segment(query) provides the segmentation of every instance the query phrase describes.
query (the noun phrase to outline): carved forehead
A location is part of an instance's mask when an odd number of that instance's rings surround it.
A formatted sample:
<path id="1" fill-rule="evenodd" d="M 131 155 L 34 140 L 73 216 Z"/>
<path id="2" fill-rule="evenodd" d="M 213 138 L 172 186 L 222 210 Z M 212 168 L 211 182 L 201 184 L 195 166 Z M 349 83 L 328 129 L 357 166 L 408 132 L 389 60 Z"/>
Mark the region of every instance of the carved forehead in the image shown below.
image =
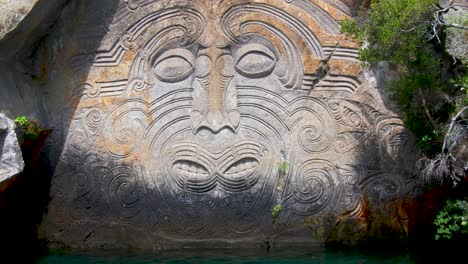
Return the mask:
<path id="1" fill-rule="evenodd" d="M 296 43 L 304 42 L 314 55 L 319 55 L 319 39 L 333 40 L 337 37 L 329 37 L 333 35 L 339 35 L 339 24 L 336 22 L 347 17 L 347 12 L 341 10 L 335 1 L 328 3 L 330 1 L 319 1 L 313 0 L 309 1 L 299 0 L 294 1 L 282 0 L 264 0 L 248 1 L 244 0 L 224 1 L 196 0 L 198 1 L 162 1 L 161 8 L 166 9 L 179 9 L 181 16 L 186 15 L 186 11 L 191 10 L 197 11 L 204 19 L 204 30 L 198 41 L 208 46 L 215 43 L 219 46 L 225 45 L 230 39 L 242 38 L 245 33 L 258 32 L 268 36 L 275 29 L 282 32 Z M 181 20 L 176 15 L 172 17 Z M 270 29 L 264 26 L 268 25 Z"/>

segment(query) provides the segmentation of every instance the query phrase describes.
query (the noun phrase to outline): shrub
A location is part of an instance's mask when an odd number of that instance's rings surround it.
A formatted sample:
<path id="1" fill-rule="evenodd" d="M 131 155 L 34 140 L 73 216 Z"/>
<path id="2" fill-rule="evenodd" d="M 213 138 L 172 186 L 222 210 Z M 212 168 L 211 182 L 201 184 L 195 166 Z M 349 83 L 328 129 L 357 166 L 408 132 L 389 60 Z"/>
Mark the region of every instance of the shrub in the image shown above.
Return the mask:
<path id="1" fill-rule="evenodd" d="M 31 118 L 27 118 L 24 116 L 19 116 L 15 118 L 15 122 L 20 126 L 20 133 L 22 134 L 22 138 L 27 139 L 37 139 L 40 131 L 42 130 L 38 123 L 35 119 Z"/>
<path id="2" fill-rule="evenodd" d="M 468 200 L 448 200 L 446 204 L 442 210 L 438 214 L 433 224 L 437 227 L 437 231 L 435 237 L 436 240 L 443 239 L 452 239 L 456 237 L 468 233 Z"/>

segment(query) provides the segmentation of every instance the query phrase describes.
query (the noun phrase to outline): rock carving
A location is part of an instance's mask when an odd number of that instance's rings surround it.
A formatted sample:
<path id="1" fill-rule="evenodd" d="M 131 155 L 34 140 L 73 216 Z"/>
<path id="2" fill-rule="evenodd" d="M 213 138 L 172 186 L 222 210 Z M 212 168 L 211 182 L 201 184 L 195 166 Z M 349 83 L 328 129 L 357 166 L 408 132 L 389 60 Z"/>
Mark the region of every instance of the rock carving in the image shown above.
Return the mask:
<path id="1" fill-rule="evenodd" d="M 188 241 L 263 241 L 274 233 L 287 239 L 295 236 L 289 234 L 303 218 L 330 213 L 358 215 L 362 213 L 362 199 L 367 191 L 378 192 L 386 203 L 404 192 L 403 175 L 391 170 L 403 158 L 406 136 L 401 120 L 369 103 L 359 100 L 357 93 L 369 88 L 363 79 L 357 58 L 357 45 L 339 34 L 339 20 L 349 15 L 349 1 L 258 0 L 254 1 L 177 1 L 123 0 L 120 5 L 99 50 L 95 52 L 89 74 L 77 85 L 73 97 L 78 101 L 75 112 L 65 119 L 71 124 L 65 130 L 64 146 L 52 181 L 51 202 L 42 228 L 50 241 L 76 245 L 96 246 L 117 241 L 128 246 L 140 247 L 144 245 L 161 246 L 167 241 L 182 244 Z M 283 224 L 279 229 L 272 224 L 271 208 L 280 203 L 283 207 L 277 222 Z M 278 164 L 286 159 L 289 166 L 285 175 L 278 174 Z M 115 228 L 123 228 L 121 233 L 116 234 Z"/>

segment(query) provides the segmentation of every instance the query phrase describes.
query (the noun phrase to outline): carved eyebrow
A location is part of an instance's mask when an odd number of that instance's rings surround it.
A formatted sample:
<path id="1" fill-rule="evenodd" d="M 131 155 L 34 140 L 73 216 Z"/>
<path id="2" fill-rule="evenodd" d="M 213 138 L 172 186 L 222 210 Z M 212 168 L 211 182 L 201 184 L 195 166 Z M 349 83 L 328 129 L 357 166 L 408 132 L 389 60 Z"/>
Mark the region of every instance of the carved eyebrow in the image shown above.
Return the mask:
<path id="1" fill-rule="evenodd" d="M 258 52 L 262 53 L 268 57 L 275 61 L 277 60 L 275 54 L 269 49 L 265 46 L 260 44 L 254 43 L 256 44 L 248 44 L 241 47 L 237 52 L 237 62 L 243 57 L 250 52 Z"/>

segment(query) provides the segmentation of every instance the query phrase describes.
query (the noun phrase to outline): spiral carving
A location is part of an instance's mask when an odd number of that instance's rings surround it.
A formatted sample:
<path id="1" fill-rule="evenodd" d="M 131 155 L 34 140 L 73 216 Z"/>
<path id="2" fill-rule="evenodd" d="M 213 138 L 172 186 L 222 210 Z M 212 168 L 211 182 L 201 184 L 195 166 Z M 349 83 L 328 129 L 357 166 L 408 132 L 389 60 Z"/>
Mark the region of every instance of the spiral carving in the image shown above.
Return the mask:
<path id="1" fill-rule="evenodd" d="M 299 141 L 301 146 L 305 151 L 310 152 L 321 152 L 329 148 L 332 143 L 330 139 L 328 142 L 324 141 L 326 137 L 324 133 L 325 126 L 318 126 L 310 125 L 308 126 L 304 126 L 299 132 Z"/>
<path id="2" fill-rule="evenodd" d="M 142 78 L 138 77 L 134 77 L 128 84 L 129 90 L 134 90 L 138 92 L 144 91 L 145 90 L 149 87 Z"/>
<path id="3" fill-rule="evenodd" d="M 309 160 L 300 166 L 293 179 L 292 186 L 294 186 L 293 195 L 295 199 L 295 203 L 292 205 L 297 215 L 311 215 L 321 211 L 327 207 L 331 209 L 330 203 L 334 202 L 339 195 L 341 188 L 339 180 L 339 173 L 335 166 L 328 162 L 323 160 Z"/>
<path id="4" fill-rule="evenodd" d="M 145 192 L 137 173 L 133 168 L 126 166 L 120 166 L 110 169 L 104 177 L 107 179 L 107 189 L 109 194 L 108 198 L 112 207 L 122 220 L 128 220 L 137 216 L 144 208 L 144 202 L 143 195 Z"/>
<path id="5" fill-rule="evenodd" d="M 138 100 L 129 100 L 123 102 L 117 107 L 108 113 L 103 123 L 104 123 L 101 129 L 102 138 L 106 151 L 111 155 L 117 158 L 127 157 L 134 153 L 138 148 L 139 146 L 138 142 L 141 142 L 147 127 L 148 120 L 147 105 L 145 102 Z"/>

